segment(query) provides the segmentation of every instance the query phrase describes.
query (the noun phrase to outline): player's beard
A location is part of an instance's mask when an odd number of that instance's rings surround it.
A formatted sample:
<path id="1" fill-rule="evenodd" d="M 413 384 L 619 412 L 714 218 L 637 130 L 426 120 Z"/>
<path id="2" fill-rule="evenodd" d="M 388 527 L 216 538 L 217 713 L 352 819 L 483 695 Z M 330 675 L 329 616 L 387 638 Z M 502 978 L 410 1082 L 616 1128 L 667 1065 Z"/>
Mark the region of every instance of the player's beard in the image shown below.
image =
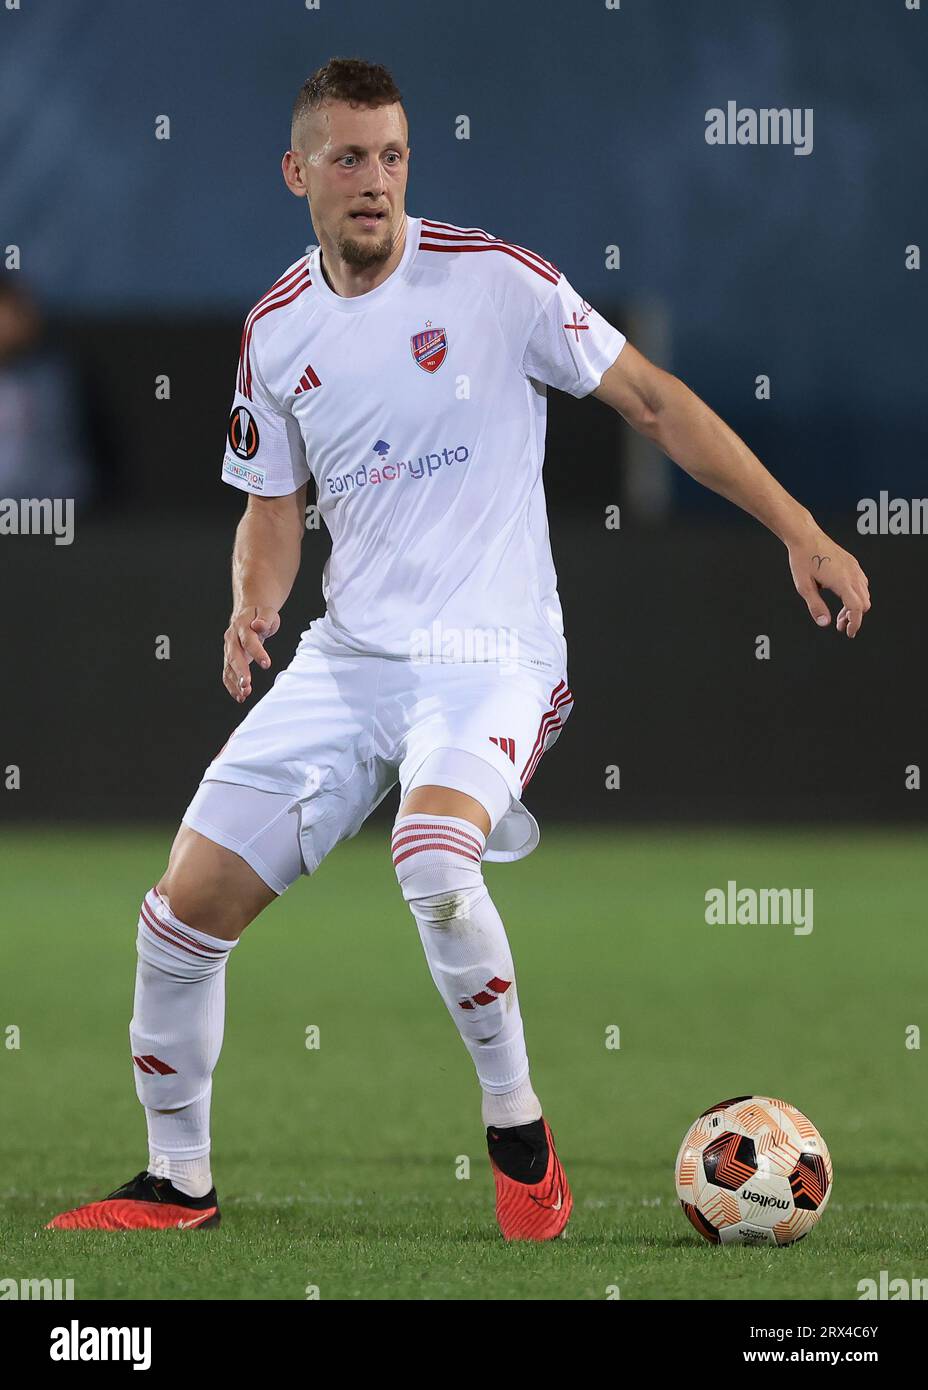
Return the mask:
<path id="1" fill-rule="evenodd" d="M 394 244 L 392 230 L 387 222 L 386 229 L 383 235 L 377 239 L 367 238 L 359 240 L 347 235 L 340 236 L 337 243 L 339 254 L 343 262 L 358 269 L 366 269 L 386 262 L 392 253 Z"/>

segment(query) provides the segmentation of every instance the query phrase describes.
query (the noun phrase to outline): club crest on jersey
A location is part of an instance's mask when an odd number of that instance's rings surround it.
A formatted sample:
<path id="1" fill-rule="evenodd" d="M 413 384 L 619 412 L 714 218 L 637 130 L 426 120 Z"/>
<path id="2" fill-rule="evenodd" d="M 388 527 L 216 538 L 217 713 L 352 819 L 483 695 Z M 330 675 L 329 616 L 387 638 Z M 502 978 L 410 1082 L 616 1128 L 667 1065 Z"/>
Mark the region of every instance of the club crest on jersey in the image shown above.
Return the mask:
<path id="1" fill-rule="evenodd" d="M 234 407 L 231 413 L 228 428 L 228 440 L 233 452 L 239 459 L 248 460 L 252 459 L 258 451 L 259 437 L 257 426 L 250 412 L 244 407 Z"/>
<path id="2" fill-rule="evenodd" d="M 413 334 L 410 339 L 412 354 L 416 363 L 429 374 L 436 372 L 446 357 L 448 345 L 445 328 L 434 328 L 428 325 L 423 331 Z"/>

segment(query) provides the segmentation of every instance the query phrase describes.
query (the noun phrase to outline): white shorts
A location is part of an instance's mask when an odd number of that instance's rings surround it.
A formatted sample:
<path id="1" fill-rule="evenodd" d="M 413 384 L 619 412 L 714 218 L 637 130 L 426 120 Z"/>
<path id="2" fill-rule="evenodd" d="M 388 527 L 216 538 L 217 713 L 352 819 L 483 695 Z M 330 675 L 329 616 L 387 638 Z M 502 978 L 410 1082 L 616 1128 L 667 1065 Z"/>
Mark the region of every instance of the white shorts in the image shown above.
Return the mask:
<path id="1" fill-rule="evenodd" d="M 543 753 L 556 741 L 574 703 L 565 678 L 506 663 L 421 663 L 370 656 L 324 654 L 304 640 L 288 668 L 247 715 L 206 770 L 199 789 L 183 818 L 192 828 L 241 854 L 278 893 L 296 876 L 293 865 L 274 859 L 268 825 L 298 827 L 301 872 L 312 873 L 336 844 L 354 835 L 398 781 L 402 798 L 420 781 L 432 781 L 472 795 L 492 812 L 485 859 L 508 862 L 530 854 L 539 841 L 538 825 L 520 801 Z M 220 811 L 216 783 L 234 784 L 272 793 L 265 815 L 256 796 L 234 826 Z M 440 756 L 440 749 L 471 755 L 471 759 Z M 428 758 L 427 777 L 418 777 Z"/>

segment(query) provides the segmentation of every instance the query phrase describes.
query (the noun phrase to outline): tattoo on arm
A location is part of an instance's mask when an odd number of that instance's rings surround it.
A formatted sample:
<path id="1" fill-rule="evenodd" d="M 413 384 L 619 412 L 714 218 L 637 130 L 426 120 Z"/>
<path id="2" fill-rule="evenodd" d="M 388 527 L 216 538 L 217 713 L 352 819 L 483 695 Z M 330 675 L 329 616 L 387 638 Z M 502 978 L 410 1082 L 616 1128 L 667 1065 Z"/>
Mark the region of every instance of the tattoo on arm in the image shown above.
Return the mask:
<path id="1" fill-rule="evenodd" d="M 817 562 L 817 567 L 820 572 L 822 564 L 830 562 L 830 557 L 826 556 L 814 555 L 810 558 L 815 562 Z"/>

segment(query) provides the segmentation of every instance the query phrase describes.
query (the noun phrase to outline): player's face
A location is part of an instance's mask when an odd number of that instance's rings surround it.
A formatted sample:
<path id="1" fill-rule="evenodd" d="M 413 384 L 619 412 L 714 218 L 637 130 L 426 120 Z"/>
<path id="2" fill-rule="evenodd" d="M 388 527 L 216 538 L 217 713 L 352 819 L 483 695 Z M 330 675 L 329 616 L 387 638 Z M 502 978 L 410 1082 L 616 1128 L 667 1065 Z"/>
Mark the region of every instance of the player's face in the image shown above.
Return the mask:
<path id="1" fill-rule="evenodd" d="M 322 247 L 334 247 L 345 262 L 359 268 L 371 267 L 388 260 L 404 228 L 409 149 L 405 114 L 398 103 L 374 108 L 353 108 L 348 103 L 328 102 L 305 119 L 297 136 L 302 149 L 294 149 L 309 202 L 312 222 Z"/>

